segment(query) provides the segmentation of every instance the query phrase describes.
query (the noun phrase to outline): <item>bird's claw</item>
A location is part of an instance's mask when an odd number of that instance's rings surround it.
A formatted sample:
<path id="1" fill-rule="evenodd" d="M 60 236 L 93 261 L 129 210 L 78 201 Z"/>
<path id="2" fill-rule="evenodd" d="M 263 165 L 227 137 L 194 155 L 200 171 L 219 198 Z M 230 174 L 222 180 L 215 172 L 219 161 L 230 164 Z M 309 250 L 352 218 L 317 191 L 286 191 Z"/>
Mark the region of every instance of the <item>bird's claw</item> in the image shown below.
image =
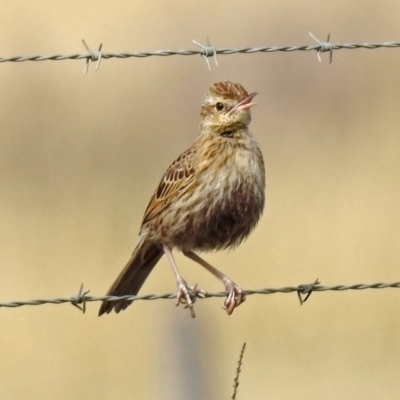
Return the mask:
<path id="1" fill-rule="evenodd" d="M 178 285 L 178 292 L 176 298 L 176 306 L 183 304 L 185 309 L 189 308 L 192 318 L 195 318 L 195 312 L 193 306 L 196 301 L 198 297 L 203 298 L 206 296 L 206 291 L 197 288 L 197 284 L 194 286 L 189 286 L 183 279 Z"/>
<path id="2" fill-rule="evenodd" d="M 223 307 L 226 311 L 228 315 L 232 314 L 235 308 L 242 304 L 246 299 L 246 295 L 242 288 L 241 288 L 232 282 L 226 285 L 226 290 L 228 294 Z"/>

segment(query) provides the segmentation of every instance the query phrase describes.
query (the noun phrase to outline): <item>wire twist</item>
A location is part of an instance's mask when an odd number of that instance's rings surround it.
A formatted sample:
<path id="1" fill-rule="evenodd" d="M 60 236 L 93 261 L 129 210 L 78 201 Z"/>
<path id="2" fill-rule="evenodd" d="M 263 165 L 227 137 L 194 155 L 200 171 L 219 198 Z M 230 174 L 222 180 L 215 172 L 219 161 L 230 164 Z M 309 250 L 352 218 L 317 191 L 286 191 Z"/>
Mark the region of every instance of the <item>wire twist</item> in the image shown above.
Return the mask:
<path id="1" fill-rule="evenodd" d="M 308 34 L 320 45 L 320 47 L 317 51 L 317 55 L 319 62 L 323 61 L 321 59 L 320 53 L 326 52 L 330 52 L 330 59 L 329 63 L 331 64 L 332 63 L 333 51 L 334 48 L 332 44 L 329 42 L 330 38 L 330 34 L 328 34 L 327 41 L 325 42 L 323 42 L 318 39 L 311 33 Z"/>
<path id="2" fill-rule="evenodd" d="M 95 70 L 97 71 L 99 68 L 101 62 L 102 56 L 101 50 L 102 48 L 102 44 L 100 44 L 99 49 L 96 51 L 92 51 L 86 43 L 82 38 L 82 42 L 89 54 L 86 59 L 86 63 L 85 67 L 84 74 L 87 74 L 89 66 L 90 61 L 94 62 L 98 61 L 97 62 Z"/>
<path id="3" fill-rule="evenodd" d="M 211 47 L 210 42 L 208 37 L 207 40 L 207 45 L 205 46 L 201 44 L 194 40 L 192 40 L 193 43 L 199 46 L 203 49 L 204 53 L 203 52 L 202 56 L 205 60 L 208 66 L 209 71 L 211 71 L 211 67 L 209 61 L 207 57 L 211 57 L 214 56 L 214 60 L 216 67 L 218 67 L 217 52 L 215 47 Z"/>

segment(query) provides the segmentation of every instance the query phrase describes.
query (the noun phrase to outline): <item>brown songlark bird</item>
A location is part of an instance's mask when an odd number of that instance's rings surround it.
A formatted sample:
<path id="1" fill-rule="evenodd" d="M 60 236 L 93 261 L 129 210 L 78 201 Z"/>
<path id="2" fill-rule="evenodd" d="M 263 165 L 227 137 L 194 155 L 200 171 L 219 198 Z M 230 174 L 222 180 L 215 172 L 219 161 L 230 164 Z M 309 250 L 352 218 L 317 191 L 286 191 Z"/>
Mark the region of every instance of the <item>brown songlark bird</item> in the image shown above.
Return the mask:
<path id="1" fill-rule="evenodd" d="M 150 201 L 143 218 L 139 242 L 131 258 L 106 295 L 113 296 L 136 295 L 159 260 L 165 253 L 176 277 L 178 287 L 177 304 L 186 304 L 194 318 L 193 302 L 194 296 L 200 292 L 196 287 L 189 286 L 179 272 L 172 253 L 173 248 L 179 250 L 187 257 L 204 267 L 223 283 L 228 294 L 224 304 L 228 315 L 245 300 L 245 293 L 236 283 L 197 255 L 196 251 L 209 251 L 236 247 L 247 237 L 256 225 L 263 211 L 265 195 L 265 175 L 263 158 L 259 146 L 247 129 L 251 119 L 250 108 L 257 103 L 251 102 L 257 93 L 248 94 L 241 85 L 228 82 L 220 82 L 211 86 L 202 105 L 200 131 L 193 145 L 176 159 L 166 171 Z M 99 315 L 110 312 L 114 309 L 117 313 L 127 308 L 132 302 L 130 299 L 129 300 L 104 301 L 99 311 Z"/>

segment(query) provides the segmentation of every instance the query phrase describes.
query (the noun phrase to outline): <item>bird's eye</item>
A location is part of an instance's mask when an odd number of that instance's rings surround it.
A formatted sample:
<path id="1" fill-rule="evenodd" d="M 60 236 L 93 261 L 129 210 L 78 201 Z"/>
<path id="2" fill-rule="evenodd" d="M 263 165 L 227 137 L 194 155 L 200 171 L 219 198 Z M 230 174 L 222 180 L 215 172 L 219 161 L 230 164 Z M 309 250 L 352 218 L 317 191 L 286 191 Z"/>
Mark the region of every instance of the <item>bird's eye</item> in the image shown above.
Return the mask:
<path id="1" fill-rule="evenodd" d="M 224 109 L 224 105 L 220 102 L 217 102 L 215 106 L 216 110 L 218 111 L 222 111 Z"/>

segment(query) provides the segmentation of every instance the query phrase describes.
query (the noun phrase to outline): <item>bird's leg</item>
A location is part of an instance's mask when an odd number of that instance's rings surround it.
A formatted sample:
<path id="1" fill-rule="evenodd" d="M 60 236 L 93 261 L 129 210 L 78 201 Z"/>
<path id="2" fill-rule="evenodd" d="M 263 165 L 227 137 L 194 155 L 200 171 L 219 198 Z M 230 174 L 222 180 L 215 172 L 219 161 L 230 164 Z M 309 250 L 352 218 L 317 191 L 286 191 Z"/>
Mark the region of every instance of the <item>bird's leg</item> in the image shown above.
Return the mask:
<path id="1" fill-rule="evenodd" d="M 224 307 L 229 315 L 233 312 L 236 307 L 243 303 L 246 299 L 243 289 L 238 286 L 234 281 L 207 262 L 200 257 L 192 251 L 183 251 L 184 255 L 202 266 L 210 272 L 224 284 L 225 288 L 228 293 L 227 297 L 224 303 Z"/>
<path id="2" fill-rule="evenodd" d="M 190 310 L 192 318 L 195 318 L 195 313 L 193 308 L 193 304 L 196 298 L 195 296 L 197 289 L 192 287 L 188 285 L 179 272 L 171 250 L 168 246 L 164 245 L 163 244 L 163 248 L 175 275 L 178 288 L 177 299 L 176 303 L 177 307 L 181 303 L 186 305 Z"/>

